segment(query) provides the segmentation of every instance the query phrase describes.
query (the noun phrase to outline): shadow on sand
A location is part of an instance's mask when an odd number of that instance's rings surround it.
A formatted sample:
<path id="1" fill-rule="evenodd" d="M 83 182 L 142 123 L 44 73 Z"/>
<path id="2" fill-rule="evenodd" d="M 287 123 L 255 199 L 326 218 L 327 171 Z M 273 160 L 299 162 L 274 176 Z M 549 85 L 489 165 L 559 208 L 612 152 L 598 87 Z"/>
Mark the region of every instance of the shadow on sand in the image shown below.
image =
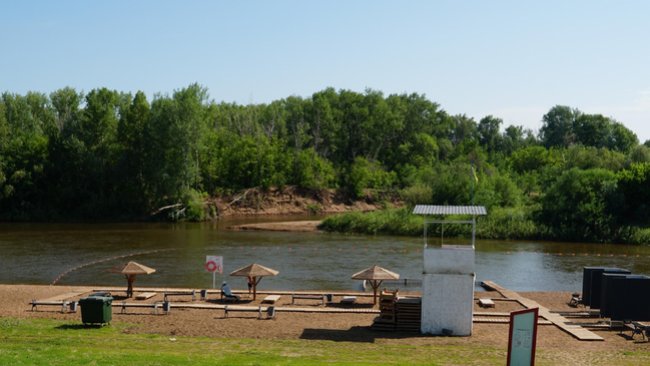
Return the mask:
<path id="1" fill-rule="evenodd" d="M 217 304 L 222 305 L 247 305 L 253 303 L 253 299 L 241 299 L 237 301 L 228 300 L 222 299 L 207 299 L 206 302 L 209 303 Z"/>
<path id="2" fill-rule="evenodd" d="M 376 331 L 367 326 L 356 326 L 346 330 L 320 329 L 305 329 L 300 337 L 301 339 L 312 340 L 326 340 L 333 341 L 356 342 L 374 343 L 376 339 L 398 339 L 405 338 L 424 337 L 418 332 L 388 332 Z"/>
<path id="3" fill-rule="evenodd" d="M 372 304 L 358 303 L 349 304 L 339 303 L 329 303 L 328 302 L 327 307 L 335 308 L 350 309 L 372 309 L 376 306 Z"/>
<path id="4" fill-rule="evenodd" d="M 106 325 L 94 324 L 65 324 L 58 326 L 54 329 L 65 330 L 73 330 L 92 329 L 100 329 L 104 327 Z"/>

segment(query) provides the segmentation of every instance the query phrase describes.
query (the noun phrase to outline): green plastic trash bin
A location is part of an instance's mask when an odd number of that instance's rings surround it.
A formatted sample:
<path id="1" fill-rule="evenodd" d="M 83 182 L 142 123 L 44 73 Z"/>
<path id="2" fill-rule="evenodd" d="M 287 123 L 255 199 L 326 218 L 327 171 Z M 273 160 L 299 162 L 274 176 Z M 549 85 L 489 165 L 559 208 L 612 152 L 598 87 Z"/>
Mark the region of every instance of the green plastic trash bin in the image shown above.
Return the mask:
<path id="1" fill-rule="evenodd" d="M 86 324 L 106 324 L 111 322 L 112 318 L 112 297 L 91 296 L 79 300 L 79 304 L 81 308 L 82 323 Z"/>

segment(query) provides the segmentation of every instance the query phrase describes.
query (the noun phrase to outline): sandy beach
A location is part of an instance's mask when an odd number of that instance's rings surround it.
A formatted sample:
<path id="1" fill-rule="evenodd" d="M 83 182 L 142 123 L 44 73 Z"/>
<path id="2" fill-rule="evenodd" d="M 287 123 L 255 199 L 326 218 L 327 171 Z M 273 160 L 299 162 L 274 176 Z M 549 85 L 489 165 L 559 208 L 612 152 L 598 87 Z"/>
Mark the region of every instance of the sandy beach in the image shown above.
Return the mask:
<path id="1" fill-rule="evenodd" d="M 173 308 L 169 314 L 154 314 L 150 308 L 130 308 L 123 315 L 118 307 L 113 307 L 113 324 L 120 323 L 128 324 L 124 331 L 128 333 L 152 333 L 174 336 L 201 336 L 213 338 L 294 339 L 305 339 L 343 341 L 358 341 L 391 344 L 430 345 L 465 345 L 469 347 L 485 345 L 507 348 L 508 323 L 474 323 L 473 334 L 469 337 L 445 337 L 423 336 L 417 333 L 399 332 L 382 332 L 369 329 L 376 314 L 297 312 L 279 312 L 274 320 L 257 319 L 257 312 L 235 312 L 224 318 L 224 310 L 208 310 Z M 648 343 L 642 341 L 638 335 L 635 340 L 629 340 L 630 331 L 623 335 L 617 330 L 594 330 L 605 340 L 597 342 L 579 341 L 553 325 L 539 325 L 537 349 L 553 350 L 558 358 L 558 363 L 589 364 L 600 353 L 593 351 L 648 350 Z M 48 286 L 32 285 L 0 285 L 0 317 L 25 318 L 45 318 L 81 322 L 81 311 L 61 313 L 61 306 L 38 307 L 34 312 L 29 304 L 32 299 L 42 300 L 56 298 L 73 292 L 82 293 L 68 299 L 76 300 L 101 287 Z M 565 292 L 522 292 L 521 295 L 555 311 L 576 311 L 565 303 L 571 296 Z M 480 316 L 481 312 L 497 312 L 504 313 L 525 308 L 517 302 L 496 300 L 495 308 L 483 309 L 475 303 L 475 317 Z M 305 300 L 291 306 L 291 295 L 282 295 L 276 306 L 320 309 L 325 308 L 317 302 Z M 372 297 L 359 297 L 355 308 L 372 309 Z M 265 295 L 259 295 L 256 301 L 249 300 L 245 292 L 241 297 L 245 305 L 258 306 Z M 201 303 L 200 299 L 193 302 L 190 296 L 173 298 L 172 303 Z M 148 300 L 129 299 L 128 302 L 152 303 L 163 299 L 160 293 Z M 477 297 L 501 298 L 500 294 L 493 292 L 478 292 Z M 114 292 L 115 304 L 123 301 L 124 292 Z M 218 295 L 210 295 L 208 304 L 219 304 Z M 136 293 L 146 291 L 146 288 L 136 288 Z M 334 296 L 335 303 L 341 298 Z"/>

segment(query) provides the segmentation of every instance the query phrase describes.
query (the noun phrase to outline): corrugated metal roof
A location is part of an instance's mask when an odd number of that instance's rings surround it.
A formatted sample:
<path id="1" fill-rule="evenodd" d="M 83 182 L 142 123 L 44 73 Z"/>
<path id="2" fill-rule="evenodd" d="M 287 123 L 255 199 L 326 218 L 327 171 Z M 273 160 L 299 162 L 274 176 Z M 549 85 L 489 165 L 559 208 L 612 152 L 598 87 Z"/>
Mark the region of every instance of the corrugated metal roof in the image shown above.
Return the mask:
<path id="1" fill-rule="evenodd" d="M 470 215 L 474 216 L 487 215 L 486 207 L 482 206 L 454 206 L 432 205 L 416 205 L 413 210 L 413 214 L 424 215 Z"/>

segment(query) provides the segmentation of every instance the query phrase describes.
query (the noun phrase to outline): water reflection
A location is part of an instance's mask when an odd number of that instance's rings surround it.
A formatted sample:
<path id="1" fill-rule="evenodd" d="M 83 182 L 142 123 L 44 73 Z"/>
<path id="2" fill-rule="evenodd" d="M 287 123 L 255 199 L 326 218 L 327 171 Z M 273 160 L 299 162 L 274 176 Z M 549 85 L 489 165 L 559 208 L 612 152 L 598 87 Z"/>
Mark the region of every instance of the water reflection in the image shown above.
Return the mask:
<path id="1" fill-rule="evenodd" d="M 258 262 L 281 271 L 279 276 L 265 280 L 262 289 L 355 289 L 358 283 L 350 279 L 351 274 L 375 264 L 400 273 L 403 278 L 420 278 L 422 269 L 422 239 L 381 236 L 368 236 L 313 233 L 237 232 L 224 230 L 224 226 L 236 224 L 232 221 L 206 224 L 26 224 L 20 225 L 0 224 L 0 283 L 21 283 L 48 284 L 60 274 L 72 268 L 80 267 L 62 278 L 59 284 L 84 285 L 123 285 L 123 279 L 109 270 L 128 260 L 137 260 L 158 270 L 155 275 L 138 278 L 136 285 L 156 286 L 211 287 L 213 277 L 202 268 L 207 255 L 223 255 L 226 273 L 253 262 Z M 635 273 L 650 273 L 650 247 L 537 242 L 481 241 L 477 243 L 476 264 L 477 281 L 492 280 L 506 287 L 521 291 L 580 290 L 583 266 L 604 266 L 628 268 Z M 226 279 L 236 288 L 245 287 L 245 279 L 219 276 L 218 281 Z M 128 255 L 144 251 L 148 253 L 132 256 Z"/>

